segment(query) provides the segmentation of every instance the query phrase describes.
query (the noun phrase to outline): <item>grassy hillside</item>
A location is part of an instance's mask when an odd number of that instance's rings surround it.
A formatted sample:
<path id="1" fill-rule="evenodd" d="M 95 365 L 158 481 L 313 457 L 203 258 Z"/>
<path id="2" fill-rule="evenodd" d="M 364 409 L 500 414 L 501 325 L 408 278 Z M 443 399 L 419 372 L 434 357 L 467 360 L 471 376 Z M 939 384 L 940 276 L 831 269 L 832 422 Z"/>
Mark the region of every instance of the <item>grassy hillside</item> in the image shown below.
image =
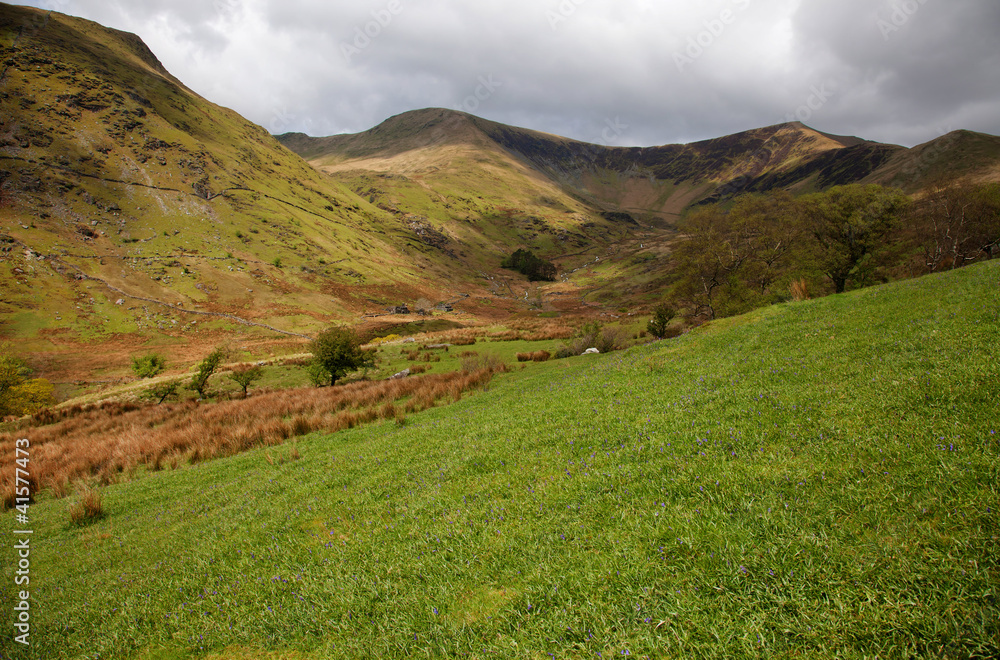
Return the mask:
<path id="1" fill-rule="evenodd" d="M 441 282 L 464 282 L 408 227 L 307 164 L 279 144 L 265 130 L 191 92 L 165 70 L 137 37 L 58 13 L 0 4 L 0 42 L 4 47 L 0 109 L 0 218 L 4 256 L 0 269 L 0 332 L 28 352 L 56 357 L 43 366 L 46 375 L 72 379 L 114 375 L 114 363 L 83 365 L 81 353 L 117 355 L 145 342 L 210 344 L 235 331 L 273 338 L 273 328 L 292 334 L 309 334 L 331 319 L 346 319 L 362 312 L 441 293 Z M 110 350 L 86 351 L 97 344 Z"/>
<path id="2" fill-rule="evenodd" d="M 1000 425 L 996 414 L 1000 379 L 1000 264 L 991 262 L 948 273 L 806 302 L 786 304 L 710 324 L 682 337 L 611 355 L 557 361 L 497 378 L 485 393 L 393 423 L 299 440 L 300 460 L 263 449 L 106 488 L 106 518 L 83 528 L 69 526 L 69 501 L 43 497 L 30 508 L 32 621 L 31 658 L 212 658 L 503 657 L 507 658 L 710 657 L 995 657 L 1000 651 L 1000 492 Z M 10 631 L 11 590 L 1 591 L 0 604 Z M 4 580 L 12 580 L 13 553 L 4 551 Z"/>
<path id="3" fill-rule="evenodd" d="M 435 301 L 462 298 L 462 311 L 489 317 L 498 298 L 489 280 L 504 256 L 523 244 L 533 219 L 521 213 L 520 200 L 543 196 L 546 188 L 520 178 L 485 202 L 470 201 L 487 239 L 439 194 L 430 205 L 418 190 L 405 191 L 401 211 L 351 177 L 344 184 L 316 170 L 258 126 L 192 92 L 167 72 L 138 37 L 62 14 L 0 3 L 0 42 L 5 50 L 0 72 L 0 250 L 0 337 L 15 340 L 44 376 L 60 381 L 115 379 L 125 373 L 130 351 L 182 347 L 175 359 L 191 360 L 223 339 L 256 342 L 312 333 L 332 320 L 355 322 L 360 315 L 425 298 Z M 513 213 L 495 211 L 503 194 Z M 589 220 L 579 216 L 569 222 L 576 228 Z M 456 229 L 441 233 L 446 220 Z M 475 173 L 455 175 L 471 181 Z M 561 209 L 552 215 L 571 217 Z"/>
<path id="4" fill-rule="evenodd" d="M 374 128 L 359 134 L 312 138 L 299 134 L 282 135 L 277 139 L 378 207 L 424 231 L 424 241 L 436 244 L 479 272 L 490 272 L 498 253 L 512 252 L 512 247 L 526 247 L 558 260 L 566 271 L 586 261 L 580 251 L 600 253 L 609 245 L 626 237 L 636 229 L 634 223 L 620 223 L 601 216 L 603 207 L 564 189 L 559 183 L 507 151 L 480 128 L 481 120 L 468 114 L 442 109 L 424 109 L 393 117 Z"/>

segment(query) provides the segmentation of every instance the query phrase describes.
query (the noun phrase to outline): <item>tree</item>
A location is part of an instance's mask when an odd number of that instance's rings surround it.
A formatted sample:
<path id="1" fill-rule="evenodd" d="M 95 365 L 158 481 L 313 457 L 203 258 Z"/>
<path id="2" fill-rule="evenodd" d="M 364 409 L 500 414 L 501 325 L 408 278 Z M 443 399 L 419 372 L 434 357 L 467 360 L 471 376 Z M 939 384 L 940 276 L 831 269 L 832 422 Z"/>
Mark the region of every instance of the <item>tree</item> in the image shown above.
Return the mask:
<path id="1" fill-rule="evenodd" d="M 852 184 L 832 188 L 826 192 L 809 195 L 804 198 L 804 226 L 813 238 L 817 263 L 833 284 L 837 293 L 845 292 L 848 281 L 862 281 L 867 262 L 886 246 L 886 239 L 897 226 L 898 222 L 909 203 L 909 199 L 902 191 L 875 185 Z"/>
<path id="2" fill-rule="evenodd" d="M 786 277 L 792 269 L 795 249 L 801 242 L 801 231 L 797 220 L 801 212 L 801 206 L 785 191 L 773 191 L 765 195 L 759 194 L 743 195 L 737 198 L 729 212 L 731 230 L 742 237 L 746 258 L 741 262 L 738 274 L 739 281 L 757 296 L 764 299 L 771 291 L 776 281 Z"/>
<path id="3" fill-rule="evenodd" d="M 211 352 L 199 365 L 198 371 L 192 378 L 190 387 L 197 392 L 200 398 L 205 398 L 209 380 L 228 353 L 225 349 L 218 347 Z"/>
<path id="4" fill-rule="evenodd" d="M 132 358 L 132 369 L 136 376 L 141 379 L 152 378 L 164 370 L 166 366 L 165 358 L 158 354 L 151 354 L 143 356 L 136 356 Z"/>
<path id="5" fill-rule="evenodd" d="M 248 389 L 251 384 L 263 377 L 263 370 L 261 366 L 256 366 L 249 367 L 244 365 L 235 369 L 229 373 L 229 378 L 238 384 L 242 389 L 243 397 L 246 398 Z"/>
<path id="6" fill-rule="evenodd" d="M 647 330 L 649 334 L 659 339 L 667 337 L 669 324 L 676 315 L 676 309 L 672 306 L 666 303 L 657 306 L 654 310 L 653 318 L 647 323 Z"/>
<path id="7" fill-rule="evenodd" d="M 40 378 L 31 379 L 32 371 L 21 359 L 8 354 L 6 347 L 0 347 L 0 419 L 9 415 L 22 415 L 31 414 L 54 403 L 53 388 L 47 379 Z"/>
<path id="8" fill-rule="evenodd" d="M 957 268 L 983 258 L 992 258 L 1000 246 L 1000 184 L 988 184 L 979 186 L 962 185 L 935 188 L 915 205 L 910 220 L 915 229 L 924 267 L 929 273 L 944 267 Z"/>
<path id="9" fill-rule="evenodd" d="M 556 265 L 538 257 L 528 250 L 519 249 L 501 262 L 501 267 L 518 271 L 528 277 L 529 281 L 555 281 L 557 273 Z"/>
<path id="10" fill-rule="evenodd" d="M 161 404 L 168 398 L 174 395 L 177 391 L 179 387 L 179 383 L 174 380 L 156 384 L 148 390 L 147 395 L 151 399 L 155 399 L 157 404 Z"/>
<path id="11" fill-rule="evenodd" d="M 362 340 L 349 328 L 338 326 L 331 326 L 318 335 L 309 347 L 314 357 L 308 372 L 317 386 L 328 381 L 330 386 L 335 385 L 337 380 L 358 369 L 375 366 L 375 351 L 361 349 Z"/>
<path id="12" fill-rule="evenodd" d="M 683 237 L 673 252 L 677 279 L 674 290 L 676 297 L 689 305 L 693 316 L 701 316 L 714 319 L 717 313 L 719 289 L 727 282 L 728 274 L 738 268 L 741 259 L 739 246 L 731 244 L 727 237 L 726 217 L 720 207 L 710 207 L 697 210 L 683 220 L 679 227 Z"/>

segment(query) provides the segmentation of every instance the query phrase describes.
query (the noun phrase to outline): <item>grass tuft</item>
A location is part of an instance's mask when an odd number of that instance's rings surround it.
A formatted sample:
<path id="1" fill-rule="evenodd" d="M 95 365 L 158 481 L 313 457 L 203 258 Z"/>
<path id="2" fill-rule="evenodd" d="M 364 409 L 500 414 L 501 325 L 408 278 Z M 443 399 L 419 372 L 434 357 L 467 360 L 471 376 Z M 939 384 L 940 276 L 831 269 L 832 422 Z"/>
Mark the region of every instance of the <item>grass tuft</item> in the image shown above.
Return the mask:
<path id="1" fill-rule="evenodd" d="M 105 515 L 102 502 L 102 492 L 97 488 L 93 488 L 81 481 L 76 484 L 75 489 L 79 499 L 70 508 L 70 521 L 72 525 L 79 526 L 87 525 L 102 519 Z"/>

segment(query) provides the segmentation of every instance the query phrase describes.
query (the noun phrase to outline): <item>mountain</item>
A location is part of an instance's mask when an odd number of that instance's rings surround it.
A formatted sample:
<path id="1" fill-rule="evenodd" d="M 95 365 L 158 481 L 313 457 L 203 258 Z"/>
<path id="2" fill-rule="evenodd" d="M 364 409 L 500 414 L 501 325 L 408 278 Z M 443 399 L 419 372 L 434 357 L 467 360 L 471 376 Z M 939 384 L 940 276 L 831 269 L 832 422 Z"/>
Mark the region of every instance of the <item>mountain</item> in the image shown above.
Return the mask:
<path id="1" fill-rule="evenodd" d="M 975 180 L 996 180 L 1000 175 L 1000 138 L 959 130 L 913 149 L 821 132 L 795 121 L 695 143 L 649 147 L 612 147 L 590 144 L 532 130 L 505 125 L 456 111 L 431 109 L 401 114 L 364 133 L 315 138 L 296 133 L 277 136 L 280 142 L 320 169 L 333 174 L 363 170 L 430 177 L 452 165 L 451 156 L 460 148 L 473 155 L 505 153 L 514 162 L 557 184 L 568 194 L 604 212 L 627 213 L 650 220 L 671 220 L 693 205 L 723 200 L 737 194 L 781 189 L 806 192 L 854 182 L 881 183 L 917 192 L 943 178 L 968 177 Z"/>
<path id="2" fill-rule="evenodd" d="M 995 181 L 1000 175 L 1000 138 L 960 130 L 913 149 L 822 133 L 799 123 L 783 124 L 690 144 L 634 148 L 595 145 L 439 108 L 404 113 L 360 134 L 314 138 L 300 134 L 275 135 L 195 93 L 169 73 L 138 37 L 58 12 L 0 4 L 0 292 L 0 338 L 17 341 L 41 370 L 68 381 L 118 378 L 132 353 L 165 347 L 186 361 L 225 339 L 279 350 L 282 341 L 299 342 L 333 320 L 353 323 L 401 303 L 461 301 L 450 323 L 489 321 L 518 311 L 587 312 L 628 308 L 655 298 L 662 263 L 675 237 L 674 220 L 689 207 L 746 192 L 785 188 L 799 193 L 855 181 L 893 183 L 915 193 L 947 176 Z M 560 267 L 559 282 L 539 286 L 499 267 L 500 260 L 520 247 L 529 249 Z"/>
<path id="3" fill-rule="evenodd" d="M 153 337 L 154 345 L 219 341 L 237 329 L 271 342 L 277 331 L 298 340 L 333 320 L 356 322 L 360 315 L 421 298 L 448 300 L 464 295 L 462 309 L 478 316 L 513 308 L 512 300 L 497 301 L 480 269 L 499 270 L 499 260 L 520 245 L 518 238 L 498 231 L 493 242 L 464 250 L 416 213 L 386 210 L 308 165 L 260 127 L 194 93 L 166 71 L 138 37 L 55 12 L 0 4 L 0 39 L 4 54 L 0 79 L 0 287 L 0 337 L 17 340 L 28 352 L 46 354 L 40 365 L 72 380 L 105 378 L 108 363 L 127 364 L 127 356 Z M 102 352 L 80 351 L 90 343 L 101 343 Z"/>

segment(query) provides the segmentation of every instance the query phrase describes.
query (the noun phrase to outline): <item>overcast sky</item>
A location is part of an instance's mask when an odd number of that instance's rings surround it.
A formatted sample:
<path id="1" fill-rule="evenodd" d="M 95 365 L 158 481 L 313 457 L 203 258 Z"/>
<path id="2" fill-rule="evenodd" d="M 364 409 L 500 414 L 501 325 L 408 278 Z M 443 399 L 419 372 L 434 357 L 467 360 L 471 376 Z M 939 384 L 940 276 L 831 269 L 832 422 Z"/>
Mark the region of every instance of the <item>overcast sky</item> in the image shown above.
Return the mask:
<path id="1" fill-rule="evenodd" d="M 796 119 L 822 131 L 912 146 L 960 127 L 1000 135 L 1000 2 L 993 0 L 445 0 L 32 0 L 29 4 L 83 17 L 139 35 L 172 73 L 205 98 L 235 110 L 274 133 L 300 131 L 316 136 L 365 130 L 397 113 L 429 106 L 462 109 L 493 120 L 602 144 L 647 146 L 704 139 Z"/>

